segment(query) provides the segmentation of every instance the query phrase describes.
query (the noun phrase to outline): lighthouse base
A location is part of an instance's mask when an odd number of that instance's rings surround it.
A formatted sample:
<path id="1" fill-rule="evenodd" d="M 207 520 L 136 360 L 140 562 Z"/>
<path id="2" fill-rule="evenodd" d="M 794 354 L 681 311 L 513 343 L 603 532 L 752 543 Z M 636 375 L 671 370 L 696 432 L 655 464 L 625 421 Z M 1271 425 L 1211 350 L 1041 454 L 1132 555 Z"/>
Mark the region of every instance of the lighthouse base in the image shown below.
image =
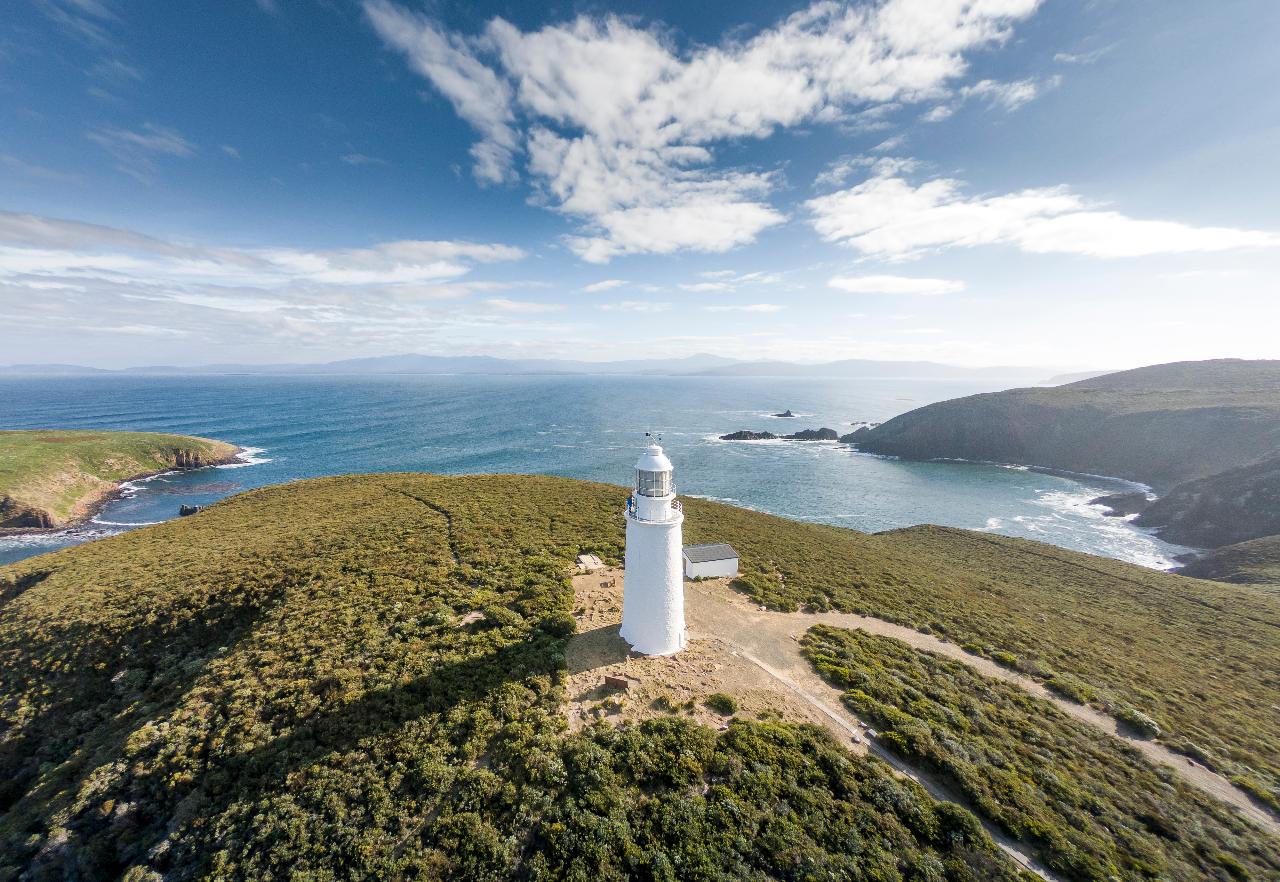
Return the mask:
<path id="1" fill-rule="evenodd" d="M 684 616 L 683 574 L 681 565 L 683 516 L 677 509 L 669 521 L 645 521 L 628 514 L 626 518 L 626 538 L 623 609 L 623 619 L 619 635 L 639 654 L 661 656 L 678 652 L 686 646 L 687 638 Z"/>

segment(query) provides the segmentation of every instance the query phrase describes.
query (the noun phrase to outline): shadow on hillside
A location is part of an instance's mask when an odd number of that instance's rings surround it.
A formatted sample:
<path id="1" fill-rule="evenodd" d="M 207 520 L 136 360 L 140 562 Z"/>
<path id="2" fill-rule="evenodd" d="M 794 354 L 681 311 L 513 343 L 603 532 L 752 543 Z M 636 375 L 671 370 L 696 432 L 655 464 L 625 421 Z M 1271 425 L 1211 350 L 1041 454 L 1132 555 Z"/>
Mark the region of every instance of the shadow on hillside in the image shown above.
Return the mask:
<path id="1" fill-rule="evenodd" d="M 456 767 L 474 758 L 467 753 L 485 752 L 490 735 L 486 727 L 504 722 L 501 707 L 507 703 L 494 695 L 506 685 L 541 675 L 551 678 L 562 668 L 562 641 L 537 631 L 528 639 L 476 657 L 445 663 L 430 674 L 396 686 L 373 690 L 298 723 L 289 733 L 243 753 L 216 761 L 184 792 L 171 794 L 173 802 L 195 799 L 205 823 L 187 833 L 165 858 L 172 867 L 197 864 L 215 851 L 199 840 L 218 825 L 206 823 L 224 814 L 235 801 L 270 799 L 288 788 L 306 788 L 306 778 L 289 777 L 312 766 L 351 770 L 363 765 L 384 770 L 432 752 Z M 371 744 L 367 741 L 394 734 L 414 720 L 426 722 L 410 742 Z M 135 782 L 135 792 L 152 792 L 167 785 L 162 779 L 172 771 L 160 766 L 152 779 Z M 241 842 L 252 841 L 253 833 L 246 829 L 228 835 L 224 829 L 218 836 Z M 418 784 L 417 797 L 431 800 L 436 782 Z M 246 816 L 233 823 L 250 824 L 254 821 Z M 476 704 L 476 712 L 468 712 L 467 704 Z M 342 756 L 354 752 L 362 754 L 360 758 Z"/>
<path id="2" fill-rule="evenodd" d="M 40 671 L 46 686 L 40 696 L 44 700 L 18 732 L 10 732 L 0 747 L 0 832 L 6 836 L 43 830 L 49 822 L 48 809 L 79 793 L 104 757 L 120 757 L 130 736 L 149 724 L 166 718 L 204 675 L 217 649 L 233 646 L 252 632 L 262 615 L 275 606 L 285 589 L 285 582 L 277 579 L 239 587 L 194 609 L 176 607 L 152 616 L 137 616 L 121 629 L 88 617 L 55 622 L 42 630 L 23 634 L 22 643 L 3 647 L 8 656 L 4 672 L 17 694 L 30 670 Z M 108 820 L 94 805 L 71 814 L 64 826 L 82 838 L 93 837 Z M 82 860 L 72 848 L 46 849 L 32 865 L 44 873 Z M 130 857 L 123 848 L 116 858 L 104 857 L 89 870 L 77 863 L 79 870 L 104 879 L 121 870 Z M 15 846 L 16 838 L 4 842 L 6 860 L 28 860 L 27 845 Z M 21 589 L 30 589 L 53 573 L 39 572 Z"/>
<path id="3" fill-rule="evenodd" d="M 566 661 L 569 674 L 573 675 L 602 668 L 626 660 L 631 648 L 619 635 L 619 626 L 614 624 L 600 627 L 573 635 L 570 639 L 566 652 Z"/>

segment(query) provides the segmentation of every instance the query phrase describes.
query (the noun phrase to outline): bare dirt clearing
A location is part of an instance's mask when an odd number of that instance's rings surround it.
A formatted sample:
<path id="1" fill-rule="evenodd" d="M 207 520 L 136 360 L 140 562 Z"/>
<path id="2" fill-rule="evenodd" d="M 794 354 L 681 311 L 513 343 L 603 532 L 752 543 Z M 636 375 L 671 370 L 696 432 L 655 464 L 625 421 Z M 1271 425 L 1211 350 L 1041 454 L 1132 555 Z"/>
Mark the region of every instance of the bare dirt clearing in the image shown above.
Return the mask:
<path id="1" fill-rule="evenodd" d="M 689 648 L 671 657 L 632 656 L 617 631 L 621 618 L 623 572 L 612 568 L 573 577 L 578 634 L 571 640 L 567 653 L 569 673 L 567 716 L 574 729 L 601 717 L 615 723 L 680 712 L 708 725 L 721 725 L 726 718 L 701 705 L 707 695 L 723 691 L 737 697 L 739 715 L 821 724 L 859 753 L 873 751 L 941 797 L 958 801 L 940 782 L 928 780 L 867 738 L 865 724 L 843 705 L 840 691 L 823 680 L 800 653 L 798 639 L 811 625 L 824 624 L 892 637 L 916 648 L 962 662 L 982 674 L 1014 685 L 1141 751 L 1151 761 L 1168 767 L 1193 786 L 1231 806 L 1274 835 L 1280 836 L 1280 822 L 1222 776 L 1157 742 L 1126 735 L 1110 715 L 1056 696 L 1040 683 L 929 634 L 875 618 L 843 613 L 782 613 L 762 609 L 729 587 L 727 578 L 685 584 L 686 619 L 689 631 Z M 605 688 L 605 675 L 630 678 L 632 685 L 626 690 Z"/>

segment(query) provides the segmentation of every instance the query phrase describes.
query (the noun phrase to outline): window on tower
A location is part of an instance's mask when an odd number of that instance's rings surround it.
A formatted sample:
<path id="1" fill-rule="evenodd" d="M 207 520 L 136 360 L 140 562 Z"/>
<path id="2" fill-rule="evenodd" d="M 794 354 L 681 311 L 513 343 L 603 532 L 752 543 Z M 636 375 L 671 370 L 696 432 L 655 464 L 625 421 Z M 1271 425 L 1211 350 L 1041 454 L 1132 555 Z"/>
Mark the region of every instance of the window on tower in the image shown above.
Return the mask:
<path id="1" fill-rule="evenodd" d="M 652 471 L 638 470 L 636 489 L 641 496 L 658 497 L 670 495 L 672 483 L 672 473 L 668 471 Z"/>

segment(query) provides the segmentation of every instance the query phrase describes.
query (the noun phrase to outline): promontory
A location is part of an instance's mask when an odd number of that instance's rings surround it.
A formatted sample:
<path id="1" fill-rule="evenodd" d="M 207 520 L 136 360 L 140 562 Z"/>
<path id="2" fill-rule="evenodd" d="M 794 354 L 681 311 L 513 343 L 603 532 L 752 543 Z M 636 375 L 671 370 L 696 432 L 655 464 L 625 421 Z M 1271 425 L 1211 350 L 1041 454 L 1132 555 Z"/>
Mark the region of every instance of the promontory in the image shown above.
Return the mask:
<path id="1" fill-rule="evenodd" d="M 0 529 L 52 529 L 71 525 L 90 516 L 96 508 L 118 491 L 121 482 L 175 469 L 190 469 L 235 461 L 237 446 L 206 438 L 141 432 L 52 430 L 0 430 Z"/>
<path id="2" fill-rule="evenodd" d="M 1124 478 L 1151 485 L 1161 497 L 1138 516 L 1138 524 L 1156 527 L 1167 540 L 1204 549 L 1280 534 L 1280 361 L 1222 359 L 1165 364 L 1108 374 L 1053 388 L 1025 388 L 970 396 L 929 405 L 844 437 L 865 452 L 915 459 L 945 458 L 1014 463 Z"/>

